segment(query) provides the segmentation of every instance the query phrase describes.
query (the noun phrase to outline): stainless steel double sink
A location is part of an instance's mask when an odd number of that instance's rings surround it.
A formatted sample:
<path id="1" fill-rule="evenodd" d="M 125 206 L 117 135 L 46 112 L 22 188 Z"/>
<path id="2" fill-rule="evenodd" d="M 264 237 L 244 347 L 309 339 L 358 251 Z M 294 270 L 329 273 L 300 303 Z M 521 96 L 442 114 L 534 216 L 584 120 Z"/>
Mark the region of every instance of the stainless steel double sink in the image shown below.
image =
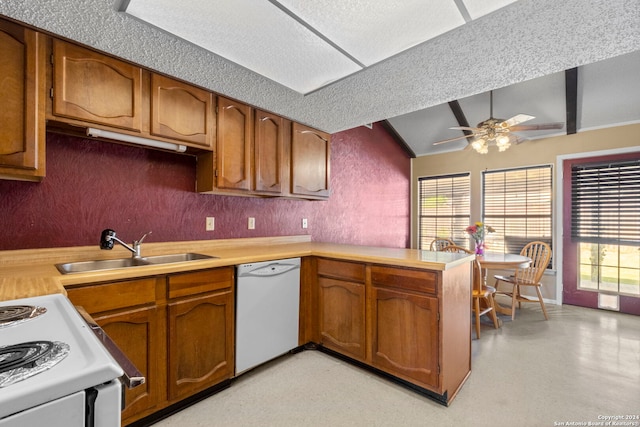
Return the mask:
<path id="1" fill-rule="evenodd" d="M 56 264 L 56 268 L 63 274 L 82 273 L 107 270 L 134 267 L 141 266 L 166 264 L 171 263 L 191 261 L 211 259 L 216 259 L 218 257 L 188 252 L 190 253 L 183 253 L 145 257 L 136 258 L 132 257 L 128 258 L 100 260 L 72 262 L 68 263 Z"/>

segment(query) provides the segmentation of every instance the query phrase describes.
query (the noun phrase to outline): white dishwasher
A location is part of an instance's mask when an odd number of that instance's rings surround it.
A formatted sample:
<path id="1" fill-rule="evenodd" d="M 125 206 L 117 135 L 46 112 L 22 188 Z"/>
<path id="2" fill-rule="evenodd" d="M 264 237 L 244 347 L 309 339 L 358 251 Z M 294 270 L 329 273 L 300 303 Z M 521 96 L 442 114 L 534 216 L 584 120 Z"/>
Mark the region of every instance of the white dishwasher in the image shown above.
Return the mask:
<path id="1" fill-rule="evenodd" d="M 237 375 L 298 347 L 300 288 L 300 258 L 246 264 L 237 266 L 236 307 L 236 332 L 235 371 Z"/>

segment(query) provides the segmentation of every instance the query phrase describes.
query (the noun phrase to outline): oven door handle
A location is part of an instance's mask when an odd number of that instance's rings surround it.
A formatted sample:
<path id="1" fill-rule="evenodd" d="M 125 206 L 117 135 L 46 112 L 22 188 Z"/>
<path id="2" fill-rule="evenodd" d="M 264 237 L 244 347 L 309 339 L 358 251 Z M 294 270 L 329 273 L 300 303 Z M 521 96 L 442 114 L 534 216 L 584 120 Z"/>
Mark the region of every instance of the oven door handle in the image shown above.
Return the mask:
<path id="1" fill-rule="evenodd" d="M 127 388 L 131 389 L 145 383 L 145 377 L 135 366 L 130 360 L 87 312 L 82 306 L 75 306 L 76 309 L 84 319 L 90 328 L 107 350 L 120 366 L 123 369 L 124 373 L 121 379 Z"/>

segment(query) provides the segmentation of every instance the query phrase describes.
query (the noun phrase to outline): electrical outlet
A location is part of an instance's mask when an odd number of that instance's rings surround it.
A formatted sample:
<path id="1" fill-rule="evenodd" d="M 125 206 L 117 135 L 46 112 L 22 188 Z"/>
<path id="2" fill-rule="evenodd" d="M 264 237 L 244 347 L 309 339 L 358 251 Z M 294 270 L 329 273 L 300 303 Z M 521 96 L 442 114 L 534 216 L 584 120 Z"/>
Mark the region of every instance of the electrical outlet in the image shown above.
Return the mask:
<path id="1" fill-rule="evenodd" d="M 215 230 L 215 218 L 213 217 L 206 217 L 206 231 L 211 231 Z"/>
<path id="2" fill-rule="evenodd" d="M 255 218 L 253 217 L 249 217 L 248 220 L 248 229 L 252 230 L 255 229 Z"/>
<path id="3" fill-rule="evenodd" d="M 303 229 L 307 229 L 308 227 L 308 220 L 305 218 L 303 218 L 302 221 L 302 227 Z"/>

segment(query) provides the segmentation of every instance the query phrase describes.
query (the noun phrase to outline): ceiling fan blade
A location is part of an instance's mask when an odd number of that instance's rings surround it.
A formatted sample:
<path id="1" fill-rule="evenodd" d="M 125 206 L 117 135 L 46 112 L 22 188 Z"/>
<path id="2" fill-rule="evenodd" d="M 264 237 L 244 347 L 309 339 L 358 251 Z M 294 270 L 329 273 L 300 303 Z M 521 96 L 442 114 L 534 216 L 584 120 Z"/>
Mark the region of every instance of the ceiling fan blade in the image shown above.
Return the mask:
<path id="1" fill-rule="evenodd" d="M 481 128 L 473 127 L 458 126 L 456 127 L 451 127 L 448 129 L 455 130 L 466 130 L 474 132 L 479 132 L 483 130 Z"/>
<path id="2" fill-rule="evenodd" d="M 501 123 L 500 124 L 501 127 L 511 127 L 518 124 L 531 120 L 535 118 L 535 116 L 528 115 L 524 114 L 519 114 L 517 115 L 512 117 L 506 120 Z"/>
<path id="3" fill-rule="evenodd" d="M 513 138 L 511 142 L 517 145 L 525 142 L 530 141 L 528 138 L 521 136 L 513 134 L 511 134 L 511 138 Z"/>
<path id="4" fill-rule="evenodd" d="M 565 126 L 563 122 L 556 122 L 552 123 L 535 124 L 527 125 L 522 125 L 514 126 L 510 127 L 510 130 L 516 132 L 521 131 L 544 130 L 557 129 L 561 129 Z"/>
<path id="5" fill-rule="evenodd" d="M 460 140 L 466 138 L 473 137 L 476 135 L 464 135 L 462 136 L 461 136 L 445 140 L 434 142 L 433 145 L 439 145 L 455 141 Z"/>

